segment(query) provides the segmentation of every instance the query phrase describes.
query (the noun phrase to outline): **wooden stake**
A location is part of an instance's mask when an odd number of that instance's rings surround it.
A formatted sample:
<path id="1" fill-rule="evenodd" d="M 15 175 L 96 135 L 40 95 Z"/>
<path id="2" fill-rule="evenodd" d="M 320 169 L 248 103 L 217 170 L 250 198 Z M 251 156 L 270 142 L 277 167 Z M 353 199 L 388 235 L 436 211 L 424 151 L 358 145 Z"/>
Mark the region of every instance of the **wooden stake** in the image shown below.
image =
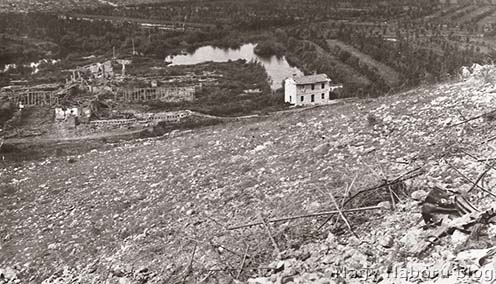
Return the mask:
<path id="1" fill-rule="evenodd" d="M 336 200 L 331 192 L 329 192 L 329 194 L 336 208 L 337 209 L 340 216 L 343 220 L 351 233 L 356 237 L 359 238 L 358 236 L 353 230 L 348 220 L 343 213 Z"/>
<path id="2" fill-rule="evenodd" d="M 267 223 L 264 219 L 262 215 L 260 213 L 260 218 L 263 224 L 270 239 L 274 247 L 277 251 L 278 254 L 280 251 L 279 247 L 277 243 L 273 237 L 270 231 L 270 229 Z"/>
<path id="3" fill-rule="evenodd" d="M 240 279 L 239 278 L 243 270 L 246 259 L 248 252 L 248 246 L 246 246 L 246 248 L 244 256 L 242 260 L 242 261 L 239 271 L 238 271 L 236 279 Z"/>
<path id="4" fill-rule="evenodd" d="M 348 197 L 349 193 L 351 189 L 354 185 L 355 181 L 358 176 L 359 175 L 356 175 L 350 184 L 346 186 L 346 190 L 343 198 L 341 204 L 341 208 L 345 208 L 344 207 L 345 202 Z M 318 231 L 319 231 L 335 216 L 331 215 L 321 224 L 317 230 Z M 334 221 L 333 222 L 334 224 Z"/>
<path id="5" fill-rule="evenodd" d="M 182 283 L 185 283 L 186 280 L 189 275 L 191 274 L 193 266 L 193 262 L 197 247 L 197 246 L 196 242 L 195 244 L 192 255 L 191 256 L 189 264 L 187 268 L 187 270 L 185 276 L 183 278 Z"/>

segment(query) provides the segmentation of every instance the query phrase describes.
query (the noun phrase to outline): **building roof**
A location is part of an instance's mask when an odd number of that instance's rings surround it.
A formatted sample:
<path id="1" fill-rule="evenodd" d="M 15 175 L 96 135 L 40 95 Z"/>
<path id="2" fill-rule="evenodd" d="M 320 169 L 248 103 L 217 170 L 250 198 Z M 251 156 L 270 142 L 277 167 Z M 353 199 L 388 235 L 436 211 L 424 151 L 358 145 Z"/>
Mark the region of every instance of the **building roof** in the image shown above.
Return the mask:
<path id="1" fill-rule="evenodd" d="M 324 82 L 330 81 L 330 80 L 326 74 L 314 74 L 316 75 L 303 76 L 299 77 L 295 77 L 294 80 L 298 85 L 309 84 Z"/>

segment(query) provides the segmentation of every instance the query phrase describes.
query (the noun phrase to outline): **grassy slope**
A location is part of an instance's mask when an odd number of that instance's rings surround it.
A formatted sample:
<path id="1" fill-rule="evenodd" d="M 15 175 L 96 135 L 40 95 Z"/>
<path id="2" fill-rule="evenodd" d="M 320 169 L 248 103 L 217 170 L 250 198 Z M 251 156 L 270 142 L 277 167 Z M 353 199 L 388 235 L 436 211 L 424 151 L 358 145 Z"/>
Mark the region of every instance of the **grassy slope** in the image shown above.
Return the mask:
<path id="1" fill-rule="evenodd" d="M 334 208 L 323 190 L 331 189 L 341 197 L 343 185 L 357 177 L 356 188 L 363 188 L 379 183 L 381 171 L 391 178 L 428 161 L 429 180 L 450 185 L 460 182 L 437 165 L 440 156 L 461 147 L 480 154 L 478 143 L 493 135 L 494 122 L 474 121 L 468 134 L 459 135 L 460 128 L 447 126 L 463 120 L 458 111 L 467 117 L 487 111 L 496 98 L 488 91 L 494 87 L 475 82 L 430 87 L 372 101 L 362 100 L 290 114 L 278 114 L 268 119 L 232 123 L 181 133 L 175 136 L 117 144 L 110 150 L 89 152 L 76 158 L 74 164 L 58 157 L 6 166 L 0 171 L 0 241 L 0 267 L 20 265 L 24 279 L 42 279 L 68 265 L 90 283 L 96 278 L 105 279 L 109 268 L 125 271 L 129 276 L 139 266 L 146 266 L 157 281 L 169 278 L 181 281 L 194 250 L 194 270 L 187 282 L 197 282 L 210 272 L 210 281 L 229 278 L 227 271 L 232 268 L 235 276 L 246 247 L 250 258 L 241 277 L 252 275 L 251 269 L 271 258 L 272 247 L 264 229 L 259 227 L 238 231 L 225 231 L 224 226 L 256 220 L 258 215 L 277 216 L 300 214 Z M 326 231 L 316 231 L 321 219 L 305 219 L 275 227 L 276 237 L 282 249 L 295 246 Z M 475 167 L 463 167 L 464 174 L 475 179 L 480 169 Z M 313 148 L 327 141 L 331 147 L 327 153 L 313 152 Z M 371 126 L 366 117 L 372 113 L 379 123 Z M 460 159 L 452 159 L 454 165 L 460 165 Z"/>

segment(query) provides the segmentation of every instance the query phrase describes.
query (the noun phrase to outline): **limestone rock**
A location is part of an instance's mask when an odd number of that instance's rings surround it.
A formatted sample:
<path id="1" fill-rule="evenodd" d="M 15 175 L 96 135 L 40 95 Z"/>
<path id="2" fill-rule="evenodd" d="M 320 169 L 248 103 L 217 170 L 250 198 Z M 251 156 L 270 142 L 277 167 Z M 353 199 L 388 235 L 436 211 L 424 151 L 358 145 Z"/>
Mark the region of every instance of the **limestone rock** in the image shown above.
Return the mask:
<path id="1" fill-rule="evenodd" d="M 428 194 L 426 191 L 422 190 L 416 190 L 418 191 L 414 191 L 411 195 L 412 199 L 416 200 L 417 201 L 423 201 Z"/>
<path id="2" fill-rule="evenodd" d="M 269 279 L 271 278 L 263 277 L 257 277 L 259 278 L 250 279 L 248 280 L 248 284 L 273 284 L 273 282 Z"/>
<path id="3" fill-rule="evenodd" d="M 393 237 L 389 236 L 383 236 L 378 239 L 379 246 L 380 245 L 385 248 L 389 248 L 393 247 L 394 243 L 394 241 Z"/>
<path id="4" fill-rule="evenodd" d="M 326 142 L 326 143 L 321 144 L 313 148 L 313 152 L 319 155 L 324 155 L 328 153 L 331 147 L 329 143 Z"/>

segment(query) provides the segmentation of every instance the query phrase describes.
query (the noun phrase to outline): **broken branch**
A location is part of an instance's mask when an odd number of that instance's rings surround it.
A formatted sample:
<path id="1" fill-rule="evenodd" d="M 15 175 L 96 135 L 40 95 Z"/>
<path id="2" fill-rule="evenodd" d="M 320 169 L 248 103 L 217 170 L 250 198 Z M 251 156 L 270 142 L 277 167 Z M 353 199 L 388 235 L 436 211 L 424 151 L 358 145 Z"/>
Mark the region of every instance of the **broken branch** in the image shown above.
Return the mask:
<path id="1" fill-rule="evenodd" d="M 476 183 L 471 180 L 462 173 L 459 170 L 446 160 L 443 160 L 453 169 L 463 178 L 477 187 L 483 191 L 496 198 L 496 195 L 484 188 L 480 186 Z"/>
<path id="2" fill-rule="evenodd" d="M 329 194 L 341 218 L 345 223 L 349 230 L 354 236 L 358 238 L 358 236 L 353 230 L 348 220 L 343 213 L 336 200 L 330 191 Z"/>
<path id="3" fill-rule="evenodd" d="M 262 222 L 269 237 L 274 247 L 277 251 L 279 254 L 280 250 L 279 247 L 277 243 L 273 237 L 270 231 L 270 229 L 267 223 L 263 217 L 264 216 L 260 215 L 261 222 Z"/>
<path id="4" fill-rule="evenodd" d="M 345 202 L 344 203 L 343 207 L 353 200 L 355 198 L 363 193 L 376 190 L 383 188 L 387 186 L 391 186 L 396 184 L 416 177 L 422 174 L 422 172 L 416 172 L 418 171 L 422 169 L 423 169 L 423 167 L 419 167 L 409 171 L 395 179 L 390 182 L 387 181 L 377 186 L 375 186 L 371 188 L 365 189 L 356 193 Z"/>
<path id="5" fill-rule="evenodd" d="M 197 246 L 196 242 L 190 260 L 189 265 L 188 265 L 186 273 L 182 281 L 182 283 L 185 283 L 186 280 L 189 275 L 191 274 L 193 266 L 193 262 L 197 247 Z"/>
<path id="6" fill-rule="evenodd" d="M 471 187 L 467 192 L 471 192 L 481 180 L 487 173 L 491 168 L 489 166 L 487 169 L 480 174 L 474 183 Z"/>
<path id="7" fill-rule="evenodd" d="M 492 110 L 492 111 L 487 112 L 467 119 L 461 122 L 448 126 L 448 128 L 455 127 L 459 125 L 461 125 L 471 121 L 474 120 L 481 118 L 488 115 L 489 114 L 496 112 L 496 110 Z"/>
<path id="8" fill-rule="evenodd" d="M 239 278 L 244 268 L 245 260 L 246 262 L 246 257 L 248 253 L 248 246 L 246 246 L 246 248 L 244 256 L 242 260 L 242 262 L 236 278 L 236 279 L 240 279 Z"/>
<path id="9" fill-rule="evenodd" d="M 328 211 L 308 214 L 302 215 L 292 216 L 273 219 L 270 219 L 265 222 L 269 223 L 272 223 L 284 221 L 288 221 L 292 220 L 305 218 L 325 216 L 329 215 L 338 214 L 338 213 L 337 209 L 333 211 Z M 345 209 L 341 211 L 343 212 L 359 212 L 371 210 L 379 210 L 384 208 L 380 206 L 370 206 L 368 207 L 357 208 L 349 209 Z M 252 223 L 241 225 L 230 227 L 226 229 L 228 230 L 233 230 L 250 227 L 261 225 L 263 225 L 263 222 L 255 222 L 253 223 Z"/>

